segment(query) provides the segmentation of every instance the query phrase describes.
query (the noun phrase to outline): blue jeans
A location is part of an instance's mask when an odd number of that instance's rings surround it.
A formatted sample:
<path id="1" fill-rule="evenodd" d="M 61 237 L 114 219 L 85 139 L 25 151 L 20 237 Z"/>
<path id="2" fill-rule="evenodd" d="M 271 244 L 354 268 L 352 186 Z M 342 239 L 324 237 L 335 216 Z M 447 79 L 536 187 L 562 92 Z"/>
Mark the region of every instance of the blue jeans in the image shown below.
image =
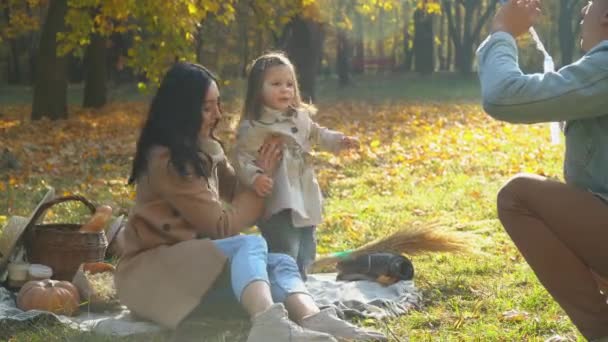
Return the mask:
<path id="1" fill-rule="evenodd" d="M 275 253 L 283 253 L 291 256 L 296 260 L 302 279 L 306 281 L 306 268 L 312 264 L 315 259 L 317 246 L 316 241 L 316 226 L 302 227 L 295 227 L 292 221 L 291 210 L 284 210 L 272 216 L 268 220 L 262 221 L 257 224 L 263 236 L 266 240 L 268 244 L 269 251 Z"/>
<path id="2" fill-rule="evenodd" d="M 203 299 L 203 305 L 221 304 L 227 301 L 240 301 L 244 290 L 252 281 L 264 281 L 269 284 L 272 296 L 273 302 L 284 302 L 289 295 L 296 293 L 308 293 L 299 273 L 298 268 L 293 258 L 284 254 L 268 253 L 266 242 L 262 237 L 254 235 L 240 235 L 232 237 L 213 241 L 217 248 L 228 257 L 227 270 L 228 274 L 220 277 L 214 286 Z"/>

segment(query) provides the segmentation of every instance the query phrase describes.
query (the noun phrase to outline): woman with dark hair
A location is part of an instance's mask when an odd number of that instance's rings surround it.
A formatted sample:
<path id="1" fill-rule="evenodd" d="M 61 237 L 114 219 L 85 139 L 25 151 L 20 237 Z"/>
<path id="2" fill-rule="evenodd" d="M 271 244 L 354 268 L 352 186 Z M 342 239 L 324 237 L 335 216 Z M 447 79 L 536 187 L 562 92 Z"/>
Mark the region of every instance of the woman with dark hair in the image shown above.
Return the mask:
<path id="1" fill-rule="evenodd" d="M 166 74 L 151 104 L 149 115 L 140 136 L 129 182 L 136 185 L 136 199 L 126 229 L 121 233 L 122 255 L 116 271 L 115 281 L 120 301 L 136 314 L 170 328 L 175 328 L 197 307 L 237 300 L 251 317 L 253 325 L 247 341 L 335 341 L 334 336 L 355 339 L 384 339 L 384 335 L 361 329 L 336 317 L 333 311 L 319 309 L 305 288 L 294 259 L 286 255 L 269 253 L 264 239 L 258 236 L 238 234 L 255 222 L 263 212 L 264 196 L 271 192 L 271 187 L 261 194 L 248 190 L 236 193 L 236 177 L 226 158 L 223 148 L 212 132 L 221 118 L 219 90 L 214 76 L 202 66 L 190 63 L 177 63 Z M 271 138 L 261 147 L 256 163 L 264 173 L 272 175 L 281 156 L 281 142 Z"/>

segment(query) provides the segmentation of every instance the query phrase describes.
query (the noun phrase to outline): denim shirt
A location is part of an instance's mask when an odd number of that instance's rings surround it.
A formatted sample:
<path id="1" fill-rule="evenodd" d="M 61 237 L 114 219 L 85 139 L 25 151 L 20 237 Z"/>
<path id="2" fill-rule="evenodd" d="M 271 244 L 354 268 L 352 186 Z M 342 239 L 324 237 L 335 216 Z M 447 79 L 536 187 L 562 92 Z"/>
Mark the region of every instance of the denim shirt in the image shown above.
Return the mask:
<path id="1" fill-rule="evenodd" d="M 579 188 L 593 192 L 604 199 L 608 199 L 608 41 L 603 41 L 577 61 L 556 71 L 542 74 L 523 74 L 518 64 L 518 52 L 516 42 L 510 34 L 503 32 L 498 32 L 489 36 L 480 46 L 477 52 L 484 110 L 496 119 L 513 123 L 535 123 L 557 121 L 565 121 L 566 150 L 564 164 L 564 175 L 566 182 Z"/>

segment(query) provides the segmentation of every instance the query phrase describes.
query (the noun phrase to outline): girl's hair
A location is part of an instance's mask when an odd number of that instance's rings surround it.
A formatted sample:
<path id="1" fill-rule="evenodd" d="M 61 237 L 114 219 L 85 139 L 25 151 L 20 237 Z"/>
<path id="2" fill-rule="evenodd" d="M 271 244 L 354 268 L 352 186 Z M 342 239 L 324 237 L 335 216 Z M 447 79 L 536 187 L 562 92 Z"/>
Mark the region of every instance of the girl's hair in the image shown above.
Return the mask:
<path id="1" fill-rule="evenodd" d="M 313 106 L 302 103 L 295 68 L 291 62 L 283 52 L 270 52 L 259 57 L 253 61 L 249 68 L 247 91 L 246 97 L 242 114 L 241 121 L 246 120 L 257 120 L 260 118 L 263 105 L 263 99 L 262 94 L 263 84 L 266 72 L 269 68 L 279 66 L 286 66 L 291 70 L 294 80 L 294 86 L 295 92 L 294 101 L 292 104 L 292 109 L 306 108 L 315 111 Z"/>
<path id="2" fill-rule="evenodd" d="M 163 146 L 168 148 L 170 152 L 170 162 L 181 176 L 185 176 L 192 173 L 202 177 L 210 177 L 211 161 L 201 158 L 199 143 L 199 133 L 203 123 L 203 106 L 209 87 L 217 79 L 211 72 L 201 65 L 184 62 L 180 62 L 173 65 L 164 77 L 151 103 L 147 119 L 137 142 L 137 148 L 128 184 L 133 184 L 148 168 L 148 152 L 154 146 Z M 212 138 L 217 140 L 212 129 Z"/>

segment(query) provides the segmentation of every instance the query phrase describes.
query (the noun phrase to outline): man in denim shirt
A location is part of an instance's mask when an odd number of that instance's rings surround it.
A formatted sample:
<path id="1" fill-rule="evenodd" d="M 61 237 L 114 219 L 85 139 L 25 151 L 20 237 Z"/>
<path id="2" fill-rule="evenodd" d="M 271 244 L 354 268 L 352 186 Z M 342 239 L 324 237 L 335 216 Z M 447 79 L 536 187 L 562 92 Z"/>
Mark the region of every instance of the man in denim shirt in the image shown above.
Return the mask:
<path id="1" fill-rule="evenodd" d="M 519 175 L 508 181 L 498 194 L 498 215 L 504 227 L 541 282 L 565 311 L 582 334 L 589 340 L 608 341 L 608 304 L 600 289 L 606 289 L 608 274 L 608 136 L 608 0 L 591 1 L 583 10 L 581 46 L 587 53 L 579 60 L 557 71 L 543 74 L 523 74 L 518 65 L 516 42 L 514 38 L 524 34 L 535 21 L 540 12 L 540 0 L 512 0 L 500 8 L 493 22 L 492 33 L 478 49 L 479 71 L 485 112 L 497 119 L 514 123 L 532 123 L 556 121 L 565 121 L 566 151 L 564 169 L 566 184 L 535 175 Z"/>

